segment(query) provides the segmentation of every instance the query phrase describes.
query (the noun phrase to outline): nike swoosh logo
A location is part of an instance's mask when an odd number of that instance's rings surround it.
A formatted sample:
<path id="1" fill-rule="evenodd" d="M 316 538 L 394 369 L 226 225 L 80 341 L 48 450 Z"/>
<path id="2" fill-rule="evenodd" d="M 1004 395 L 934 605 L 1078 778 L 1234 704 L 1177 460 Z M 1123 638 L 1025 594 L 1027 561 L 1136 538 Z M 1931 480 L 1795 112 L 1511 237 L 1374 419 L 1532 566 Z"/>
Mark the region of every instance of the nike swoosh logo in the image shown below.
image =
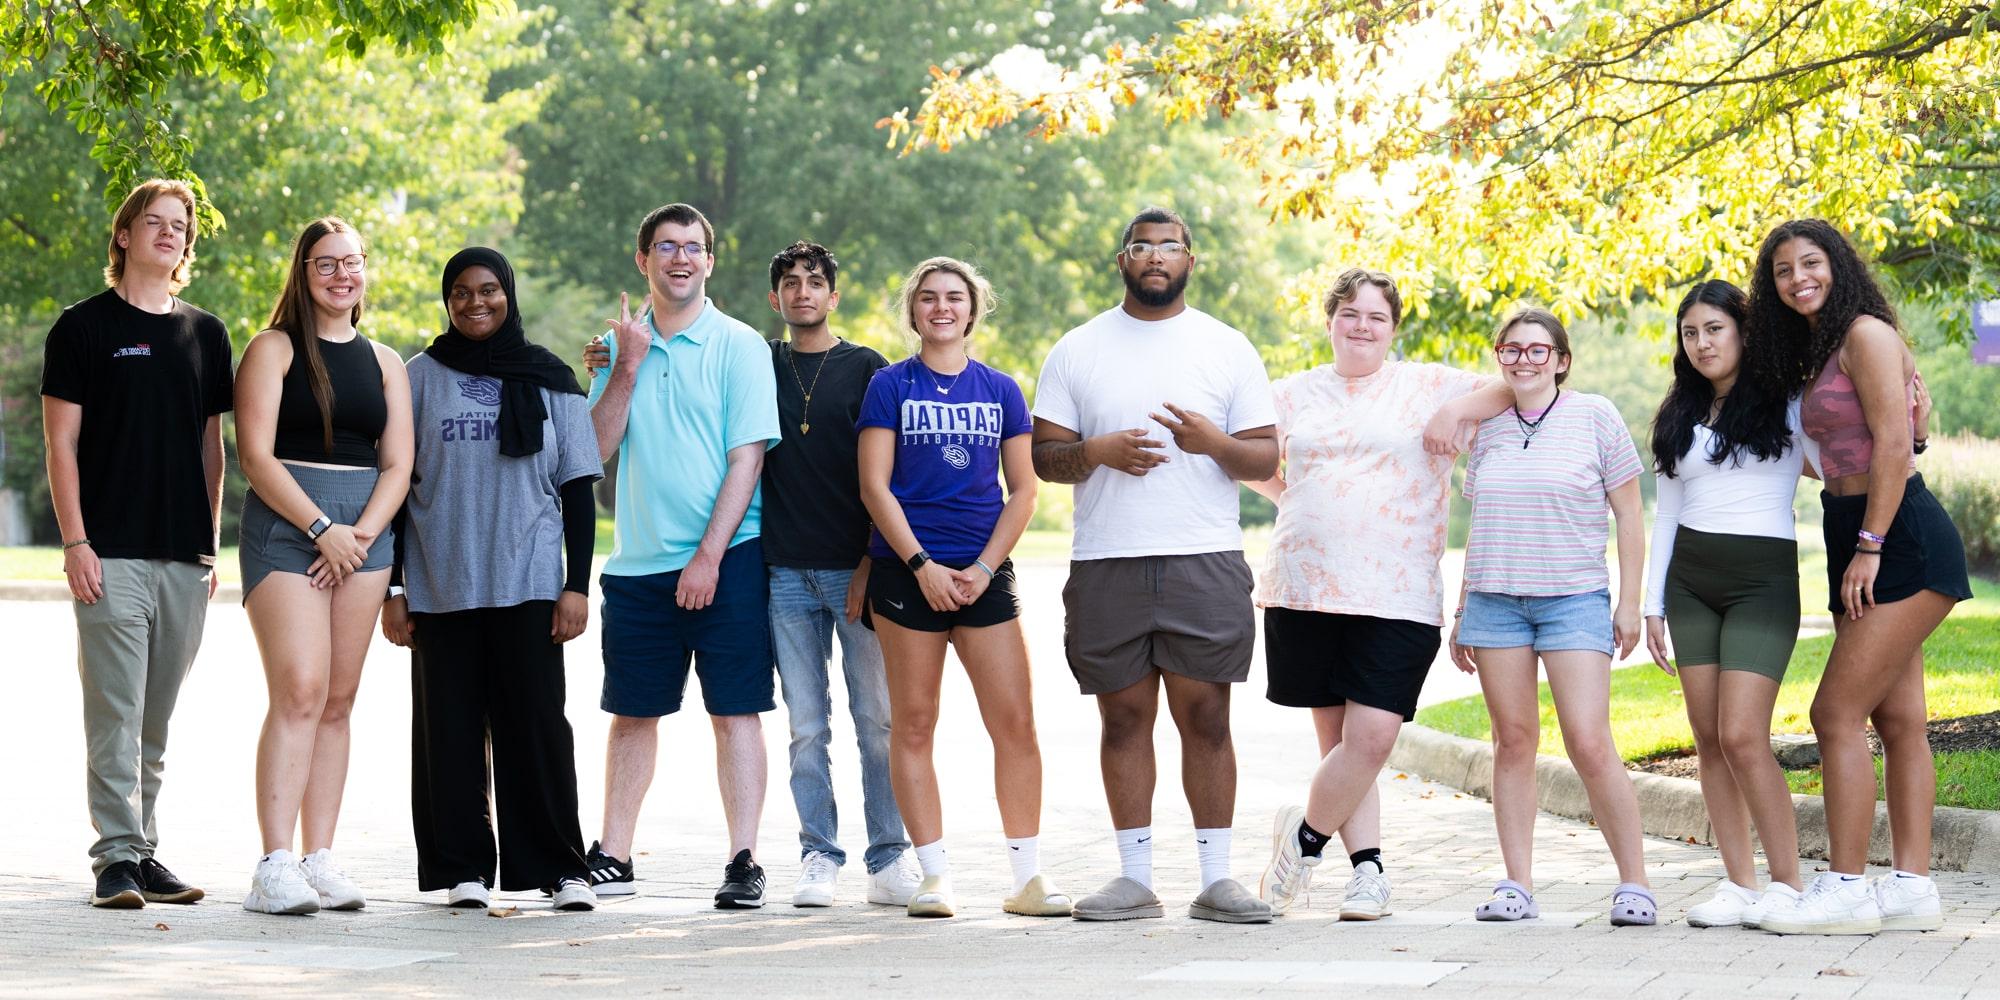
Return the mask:
<path id="1" fill-rule="evenodd" d="M 902 602 L 891 600 L 884 598 L 883 601 L 898 610 L 904 610 L 905 606 Z"/>
<path id="2" fill-rule="evenodd" d="M 1153 838 L 1149 837 L 1138 838 L 1135 843 L 1145 843 L 1149 842 Z"/>
<path id="3" fill-rule="evenodd" d="M 1201 845 L 1205 845 L 1209 843 L 1206 839 L 1202 839 L 1198 838 L 1197 843 Z"/>

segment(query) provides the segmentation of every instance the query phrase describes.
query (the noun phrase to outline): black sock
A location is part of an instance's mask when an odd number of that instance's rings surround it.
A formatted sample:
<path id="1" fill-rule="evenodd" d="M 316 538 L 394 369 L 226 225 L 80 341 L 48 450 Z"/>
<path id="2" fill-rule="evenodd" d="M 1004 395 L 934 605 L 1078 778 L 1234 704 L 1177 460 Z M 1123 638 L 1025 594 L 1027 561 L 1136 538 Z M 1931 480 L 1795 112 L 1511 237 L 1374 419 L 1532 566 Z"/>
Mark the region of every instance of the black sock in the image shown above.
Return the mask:
<path id="1" fill-rule="evenodd" d="M 1349 858 L 1351 866 L 1356 867 L 1365 862 L 1374 862 L 1380 872 L 1385 870 L 1381 860 L 1381 848 L 1369 848 L 1350 854 Z"/>
<path id="2" fill-rule="evenodd" d="M 1324 847 L 1328 841 L 1329 835 L 1318 832 L 1302 820 L 1297 839 L 1303 856 L 1310 857 L 1320 857 Z"/>

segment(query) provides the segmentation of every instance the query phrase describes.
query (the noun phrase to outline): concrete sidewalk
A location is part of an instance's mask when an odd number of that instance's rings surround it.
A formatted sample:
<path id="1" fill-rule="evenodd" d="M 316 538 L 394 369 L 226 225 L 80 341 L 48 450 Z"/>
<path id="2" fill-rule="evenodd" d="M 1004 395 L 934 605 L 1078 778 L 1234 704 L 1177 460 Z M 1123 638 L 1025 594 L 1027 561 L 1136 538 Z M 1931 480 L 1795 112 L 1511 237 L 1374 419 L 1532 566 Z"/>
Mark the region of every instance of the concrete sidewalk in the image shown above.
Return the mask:
<path id="1" fill-rule="evenodd" d="M 513 995 L 589 989 L 601 994 L 851 996 L 855 993 L 1195 997 L 1266 991 L 1315 995 L 1670 998 L 1876 996 L 2000 999 L 2000 886 L 1990 874 L 1941 875 L 1949 922 L 1942 933 L 1801 939 L 1685 926 L 1680 915 L 1710 894 L 1722 870 L 1712 850 L 1656 839 L 1646 845 L 1665 927 L 1612 930 L 1603 915 L 1616 876 L 1594 829 L 1545 815 L 1535 845 L 1542 920 L 1525 925 L 1475 925 L 1469 914 L 1501 874 L 1488 805 L 1447 787 L 1390 771 L 1382 776 L 1387 862 L 1395 883 L 1394 916 L 1371 926 L 1335 920 L 1345 866 L 1329 862 L 1311 904 L 1266 927 L 1231 927 L 1188 920 L 1184 909 L 1197 888 L 1191 821 L 1180 793 L 1173 727 L 1161 721 L 1156 874 L 1168 919 L 1105 925 L 1004 916 L 998 909 L 1008 873 L 991 788 L 991 757 L 961 673 L 947 671 L 939 757 L 960 918 L 921 922 L 866 903 L 858 863 L 843 874 L 840 905 L 815 912 L 785 905 L 798 866 L 781 711 L 765 718 L 773 771 L 759 855 L 770 873 L 772 906 L 744 914 L 710 908 L 725 849 L 708 728 L 699 717 L 674 716 L 662 730 L 662 766 L 639 827 L 641 895 L 585 915 L 552 914 L 538 898 L 503 900 L 505 918 L 451 910 L 415 892 L 409 827 L 407 654 L 377 641 L 354 718 L 354 753 L 337 850 L 372 902 L 364 912 L 280 919 L 246 913 L 238 906 L 257 855 L 250 764 L 265 701 L 259 661 L 240 607 L 214 604 L 202 657 L 181 698 L 161 808 L 162 860 L 211 893 L 201 905 L 114 913 L 89 908 L 79 700 L 68 610 L 49 603 L 0 603 L 0 628 L 9 638 L 3 691 L 13 719 L 0 732 L 0 758 L 8 761 L 0 851 L 0 996 L 303 994 Z M 1067 891 L 1082 896 L 1117 873 L 1096 759 L 1095 706 L 1076 692 L 1061 659 L 1060 567 L 1027 567 L 1023 579 L 1046 778 L 1042 843 L 1047 872 Z M 1301 796 L 1317 757 L 1306 715 L 1263 702 L 1261 665 L 1235 699 L 1240 779 L 1234 870 L 1253 885 L 1267 855 L 1270 815 Z M 586 838 L 597 833 L 605 717 L 596 710 L 597 640 L 593 632 L 571 647 L 569 674 Z M 849 853 L 863 848 L 850 728 L 836 718 L 835 768 Z M 1427 700 L 1458 694 L 1456 676 L 1436 676 Z"/>

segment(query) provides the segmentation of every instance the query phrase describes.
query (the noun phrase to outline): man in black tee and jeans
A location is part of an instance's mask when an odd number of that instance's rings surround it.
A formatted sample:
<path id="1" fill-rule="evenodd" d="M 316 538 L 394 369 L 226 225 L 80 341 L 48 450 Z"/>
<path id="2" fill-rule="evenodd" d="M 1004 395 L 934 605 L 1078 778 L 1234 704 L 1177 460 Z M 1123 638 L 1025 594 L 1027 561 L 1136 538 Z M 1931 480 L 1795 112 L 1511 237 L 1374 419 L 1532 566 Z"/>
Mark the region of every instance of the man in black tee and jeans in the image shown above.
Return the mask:
<path id="1" fill-rule="evenodd" d="M 125 200 L 114 219 L 105 274 L 108 290 L 64 309 L 47 338 L 42 388 L 48 476 L 77 623 L 87 749 L 89 811 L 99 838 L 90 850 L 96 881 L 91 903 L 100 907 L 135 908 L 151 902 L 192 903 L 203 896 L 156 860 L 155 812 L 169 722 L 180 688 L 199 646 L 208 599 L 213 596 L 223 469 L 221 415 L 232 408 L 231 346 L 223 323 L 175 296 L 189 279 L 195 236 L 195 194 L 180 181 L 152 180 L 140 185 Z"/>
<path id="2" fill-rule="evenodd" d="M 838 303 L 837 261 L 825 247 L 800 240 L 771 260 L 769 305 L 783 317 L 790 336 L 771 341 L 783 446 L 768 450 L 761 478 L 763 551 L 769 574 L 769 613 L 773 646 L 790 724 L 790 785 L 800 819 L 802 868 L 792 896 L 795 907 L 831 906 L 839 870 L 848 858 L 839 845 L 830 756 L 832 713 L 830 683 L 834 638 L 838 636 L 851 716 L 860 753 L 870 903 L 904 906 L 920 882 L 890 784 L 888 764 L 889 708 L 881 649 L 871 629 L 861 621 L 870 562 L 866 555 L 870 520 L 859 493 L 856 421 L 869 381 L 887 362 L 878 352 L 833 336 L 827 319 Z M 608 354 L 594 345 L 584 356 L 591 367 L 605 366 Z"/>

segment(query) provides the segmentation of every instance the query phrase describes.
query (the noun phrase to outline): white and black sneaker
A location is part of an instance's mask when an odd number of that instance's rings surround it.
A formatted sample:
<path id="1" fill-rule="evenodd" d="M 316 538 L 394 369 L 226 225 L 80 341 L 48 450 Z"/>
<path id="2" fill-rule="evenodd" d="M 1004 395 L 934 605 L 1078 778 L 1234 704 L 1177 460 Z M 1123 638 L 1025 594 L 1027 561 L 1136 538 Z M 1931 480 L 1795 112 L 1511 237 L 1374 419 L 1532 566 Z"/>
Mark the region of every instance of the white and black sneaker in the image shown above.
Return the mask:
<path id="1" fill-rule="evenodd" d="M 602 850 L 600 842 L 593 842 L 586 856 L 587 876 L 589 885 L 597 896 L 617 896 L 636 894 L 634 866 L 630 860 L 620 861 L 611 857 Z"/>
<path id="2" fill-rule="evenodd" d="M 552 897 L 553 908 L 559 911 L 582 912 L 594 910 L 596 906 L 596 893 L 583 876 L 564 876 L 552 887 L 543 890 Z"/>
<path id="3" fill-rule="evenodd" d="M 447 905 L 453 908 L 476 909 L 490 909 L 491 900 L 488 888 L 482 879 L 473 879 L 456 884 L 448 891 Z"/>
<path id="4" fill-rule="evenodd" d="M 715 907 L 724 909 L 758 908 L 763 906 L 766 880 L 764 871 L 753 859 L 750 851 L 746 849 L 738 852 L 725 868 L 725 876 L 722 884 L 715 894 Z"/>

